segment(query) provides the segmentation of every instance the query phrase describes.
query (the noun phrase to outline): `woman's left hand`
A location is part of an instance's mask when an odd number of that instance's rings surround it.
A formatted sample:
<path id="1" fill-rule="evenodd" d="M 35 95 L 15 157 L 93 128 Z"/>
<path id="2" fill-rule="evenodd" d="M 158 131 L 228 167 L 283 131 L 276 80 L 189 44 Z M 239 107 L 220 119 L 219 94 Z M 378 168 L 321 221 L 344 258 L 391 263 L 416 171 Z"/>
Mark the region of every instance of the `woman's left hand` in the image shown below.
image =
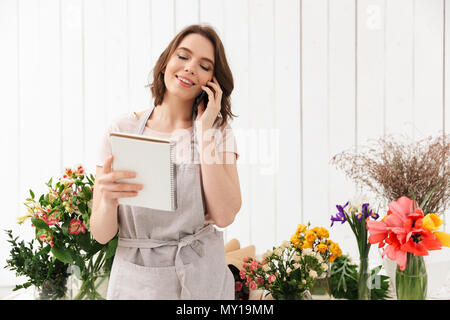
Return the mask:
<path id="1" fill-rule="evenodd" d="M 195 120 L 196 126 L 200 131 L 204 132 L 207 130 L 211 129 L 220 111 L 221 107 L 222 94 L 222 90 L 216 78 L 213 76 L 213 81 L 208 81 L 206 84 L 214 89 L 215 93 L 210 89 L 206 86 L 202 86 L 203 91 L 205 91 L 208 95 L 208 103 L 206 109 L 203 101 L 198 105 L 198 111 L 197 116 Z"/>

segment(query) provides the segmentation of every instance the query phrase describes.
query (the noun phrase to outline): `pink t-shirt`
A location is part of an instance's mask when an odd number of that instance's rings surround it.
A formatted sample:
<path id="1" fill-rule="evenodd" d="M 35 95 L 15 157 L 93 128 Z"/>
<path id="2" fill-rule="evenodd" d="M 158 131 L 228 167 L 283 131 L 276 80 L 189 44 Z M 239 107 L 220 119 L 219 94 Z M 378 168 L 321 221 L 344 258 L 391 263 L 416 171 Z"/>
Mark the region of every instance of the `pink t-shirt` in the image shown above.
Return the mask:
<path id="1" fill-rule="evenodd" d="M 104 162 L 111 154 L 111 146 L 109 136 L 110 132 L 119 132 L 136 134 L 139 120 L 134 112 L 117 115 L 108 125 L 101 139 L 96 164 L 98 166 L 103 166 Z M 146 126 L 142 135 L 160 138 L 169 139 L 175 142 L 175 148 L 176 152 L 175 161 L 177 164 L 182 163 L 187 163 L 191 162 L 191 141 L 192 127 L 185 129 L 178 129 L 170 133 L 161 132 L 155 131 Z M 232 152 L 236 154 L 236 160 L 239 156 L 237 150 L 236 140 L 231 127 L 228 123 L 223 126 L 219 129 L 217 121 L 213 127 L 214 142 L 216 153 L 221 152 Z M 194 161 L 198 161 L 198 157 L 195 157 Z"/>

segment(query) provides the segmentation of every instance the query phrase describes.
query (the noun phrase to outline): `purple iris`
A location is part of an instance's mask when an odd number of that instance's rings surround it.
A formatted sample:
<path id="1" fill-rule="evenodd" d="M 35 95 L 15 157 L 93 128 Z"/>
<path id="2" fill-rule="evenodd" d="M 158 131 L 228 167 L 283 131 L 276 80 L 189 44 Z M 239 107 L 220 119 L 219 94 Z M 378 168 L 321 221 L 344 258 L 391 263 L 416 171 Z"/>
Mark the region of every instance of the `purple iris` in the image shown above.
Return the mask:
<path id="1" fill-rule="evenodd" d="M 349 203 L 348 201 L 344 206 L 338 205 L 336 205 L 336 207 L 338 210 L 338 212 L 334 218 L 332 215 L 331 220 L 332 222 L 330 227 L 332 227 L 334 223 L 334 222 L 338 222 L 340 221 L 342 225 L 347 219 L 344 211 L 344 209 Z"/>
<path id="2" fill-rule="evenodd" d="M 369 217 L 371 217 L 376 220 L 379 216 L 379 215 L 371 210 L 369 212 L 368 207 L 369 207 L 369 203 L 364 203 L 362 206 L 362 212 L 356 215 L 356 219 L 360 222 L 362 218 L 366 219 Z"/>

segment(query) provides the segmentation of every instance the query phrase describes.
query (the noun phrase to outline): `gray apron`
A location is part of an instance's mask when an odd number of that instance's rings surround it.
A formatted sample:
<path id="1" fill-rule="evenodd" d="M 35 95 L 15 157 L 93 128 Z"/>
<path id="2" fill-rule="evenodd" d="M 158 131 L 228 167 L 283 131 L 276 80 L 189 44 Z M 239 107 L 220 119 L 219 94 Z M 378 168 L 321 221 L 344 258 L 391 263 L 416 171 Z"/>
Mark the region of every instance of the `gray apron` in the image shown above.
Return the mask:
<path id="1" fill-rule="evenodd" d="M 173 212 L 156 210 L 126 205 L 118 205 L 119 240 L 109 280 L 107 299 L 205 299 L 234 300 L 234 278 L 225 261 L 223 232 L 216 229 L 212 224 L 205 226 L 205 208 L 199 161 L 194 161 L 196 151 L 195 124 L 191 139 L 192 163 L 176 163 L 177 197 L 177 210 Z M 136 134 L 142 135 L 153 108 L 152 106 L 140 119 Z"/>

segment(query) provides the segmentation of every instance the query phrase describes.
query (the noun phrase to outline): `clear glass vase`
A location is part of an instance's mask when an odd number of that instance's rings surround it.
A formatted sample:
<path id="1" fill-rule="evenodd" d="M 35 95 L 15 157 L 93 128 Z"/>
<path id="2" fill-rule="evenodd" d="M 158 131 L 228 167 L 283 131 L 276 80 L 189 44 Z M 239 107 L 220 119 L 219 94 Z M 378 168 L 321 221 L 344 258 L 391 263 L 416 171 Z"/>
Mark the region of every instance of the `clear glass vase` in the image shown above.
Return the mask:
<path id="1" fill-rule="evenodd" d="M 330 270 L 331 268 L 329 267 L 327 272 L 322 273 L 314 282 L 312 287 L 310 291 L 313 300 L 329 300 L 332 298 L 331 291 L 331 275 Z"/>
<path id="2" fill-rule="evenodd" d="M 415 256 L 411 253 L 407 253 L 407 263 L 405 268 L 406 269 L 402 271 L 397 265 L 396 276 L 396 292 L 398 300 L 425 300 L 427 295 L 427 282 L 428 280 L 424 258 L 421 256 Z"/>
<path id="3" fill-rule="evenodd" d="M 369 282 L 370 276 L 369 263 L 369 259 L 366 257 L 362 257 L 361 256 L 360 261 L 358 276 L 358 300 L 369 300 L 371 299 L 370 292 L 370 287 Z"/>

